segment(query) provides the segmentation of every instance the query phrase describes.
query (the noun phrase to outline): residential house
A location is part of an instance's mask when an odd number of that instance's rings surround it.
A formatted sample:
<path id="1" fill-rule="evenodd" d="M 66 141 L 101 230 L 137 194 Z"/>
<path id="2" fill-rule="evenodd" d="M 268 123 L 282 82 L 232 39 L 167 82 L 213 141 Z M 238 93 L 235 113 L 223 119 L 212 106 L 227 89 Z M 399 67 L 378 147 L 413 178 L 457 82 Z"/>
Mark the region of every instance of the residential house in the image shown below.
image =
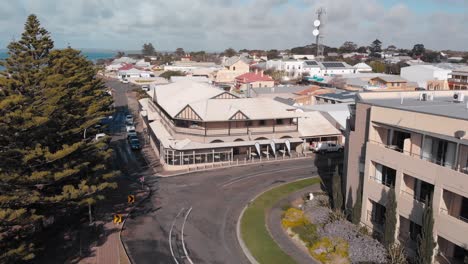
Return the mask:
<path id="1" fill-rule="evenodd" d="M 274 80 L 269 76 L 264 74 L 263 71 L 258 71 L 256 70 L 255 72 L 251 72 L 245 73 L 236 77 L 235 80 L 235 88 L 241 91 L 245 91 L 249 88 L 274 87 Z"/>
<path id="2" fill-rule="evenodd" d="M 358 63 L 352 67 L 354 67 L 355 68 L 355 72 L 358 73 L 371 73 L 373 71 L 371 66 L 370 66 L 363 62 L 359 63 Z"/>
<path id="3" fill-rule="evenodd" d="M 240 75 L 250 72 L 250 60 L 244 57 L 234 56 L 229 58 L 225 58 L 222 64 L 223 68 L 216 72 L 215 83 L 219 85 L 224 85 L 233 86 L 235 82 L 235 78 Z"/>
<path id="4" fill-rule="evenodd" d="M 408 81 L 404 79 L 399 76 L 393 75 L 382 75 L 384 76 L 380 76 L 370 79 L 369 84 L 369 85 L 366 90 L 379 90 L 383 89 L 392 90 L 413 90 L 415 89 L 417 85 L 412 84 L 408 84 Z"/>

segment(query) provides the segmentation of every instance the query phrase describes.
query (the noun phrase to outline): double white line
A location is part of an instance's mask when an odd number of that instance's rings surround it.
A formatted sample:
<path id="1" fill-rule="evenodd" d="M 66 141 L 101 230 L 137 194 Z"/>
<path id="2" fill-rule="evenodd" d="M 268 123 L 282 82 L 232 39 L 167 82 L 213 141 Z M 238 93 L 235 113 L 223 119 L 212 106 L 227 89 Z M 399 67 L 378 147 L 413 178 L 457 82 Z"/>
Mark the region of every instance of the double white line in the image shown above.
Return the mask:
<path id="1" fill-rule="evenodd" d="M 187 219 L 192 210 L 192 207 L 190 207 L 185 214 L 185 215 L 181 230 L 181 239 L 183 251 L 186 258 L 189 262 L 191 264 L 193 264 L 193 262 L 190 258 L 188 254 L 184 240 L 184 230 Z M 180 264 L 175 256 L 172 246 L 172 233 L 176 222 L 178 217 L 181 215 L 185 208 L 182 208 L 176 216 L 173 221 L 170 229 L 169 236 L 169 245 L 171 254 L 175 263 Z"/>

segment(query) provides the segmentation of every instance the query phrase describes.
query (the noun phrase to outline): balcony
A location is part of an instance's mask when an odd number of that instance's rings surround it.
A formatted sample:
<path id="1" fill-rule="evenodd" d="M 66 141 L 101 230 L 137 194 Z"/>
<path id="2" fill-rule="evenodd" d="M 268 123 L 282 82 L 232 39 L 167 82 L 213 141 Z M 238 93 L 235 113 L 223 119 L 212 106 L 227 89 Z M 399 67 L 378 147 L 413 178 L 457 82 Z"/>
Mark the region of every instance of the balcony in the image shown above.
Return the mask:
<path id="1" fill-rule="evenodd" d="M 442 236 L 456 244 L 460 245 L 464 245 L 468 244 L 468 239 L 465 232 L 462 230 L 468 230 L 468 198 L 444 189 L 440 206 L 439 213 L 438 230 L 438 234 Z"/>
<path id="2" fill-rule="evenodd" d="M 463 79 L 455 78 L 448 78 L 448 82 L 457 83 L 463 83 L 468 84 L 468 80 L 467 78 Z"/>

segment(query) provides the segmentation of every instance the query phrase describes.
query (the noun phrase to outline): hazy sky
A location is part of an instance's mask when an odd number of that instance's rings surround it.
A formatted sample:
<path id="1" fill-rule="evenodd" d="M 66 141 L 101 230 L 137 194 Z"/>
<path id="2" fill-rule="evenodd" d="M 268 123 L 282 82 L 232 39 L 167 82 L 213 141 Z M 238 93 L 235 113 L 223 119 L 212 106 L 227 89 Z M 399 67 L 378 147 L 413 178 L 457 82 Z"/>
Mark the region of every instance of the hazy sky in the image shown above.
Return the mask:
<path id="1" fill-rule="evenodd" d="M 281 49 L 313 43 L 312 30 L 312 23 L 316 16 L 315 12 L 320 5 L 326 9 L 324 36 L 325 45 L 340 46 L 345 40 L 351 40 L 360 45 L 367 45 L 376 38 L 380 39 L 385 47 L 391 44 L 401 47 L 411 47 L 417 43 L 423 43 L 427 48 L 442 49 L 468 50 L 468 0 L 216 0 L 137 0 L 0 0 L 0 48 L 6 47 L 11 39 L 20 37 L 27 14 L 36 13 L 44 27 L 51 32 L 57 47 L 64 47 L 69 43 L 76 48 L 139 49 L 144 42 L 152 42 L 157 50 L 175 50 L 178 46 L 188 50 L 220 51 L 229 47 L 255 49 Z"/>

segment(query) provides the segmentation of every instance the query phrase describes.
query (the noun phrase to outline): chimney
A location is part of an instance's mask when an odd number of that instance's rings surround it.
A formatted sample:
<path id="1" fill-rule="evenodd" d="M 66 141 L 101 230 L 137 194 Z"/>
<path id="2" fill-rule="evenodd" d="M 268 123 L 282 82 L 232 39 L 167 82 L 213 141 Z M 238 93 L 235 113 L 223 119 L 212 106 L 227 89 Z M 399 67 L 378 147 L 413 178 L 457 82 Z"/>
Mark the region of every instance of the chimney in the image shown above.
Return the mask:
<path id="1" fill-rule="evenodd" d="M 260 72 L 261 77 L 263 77 L 264 72 L 263 71 L 262 69 Z"/>

